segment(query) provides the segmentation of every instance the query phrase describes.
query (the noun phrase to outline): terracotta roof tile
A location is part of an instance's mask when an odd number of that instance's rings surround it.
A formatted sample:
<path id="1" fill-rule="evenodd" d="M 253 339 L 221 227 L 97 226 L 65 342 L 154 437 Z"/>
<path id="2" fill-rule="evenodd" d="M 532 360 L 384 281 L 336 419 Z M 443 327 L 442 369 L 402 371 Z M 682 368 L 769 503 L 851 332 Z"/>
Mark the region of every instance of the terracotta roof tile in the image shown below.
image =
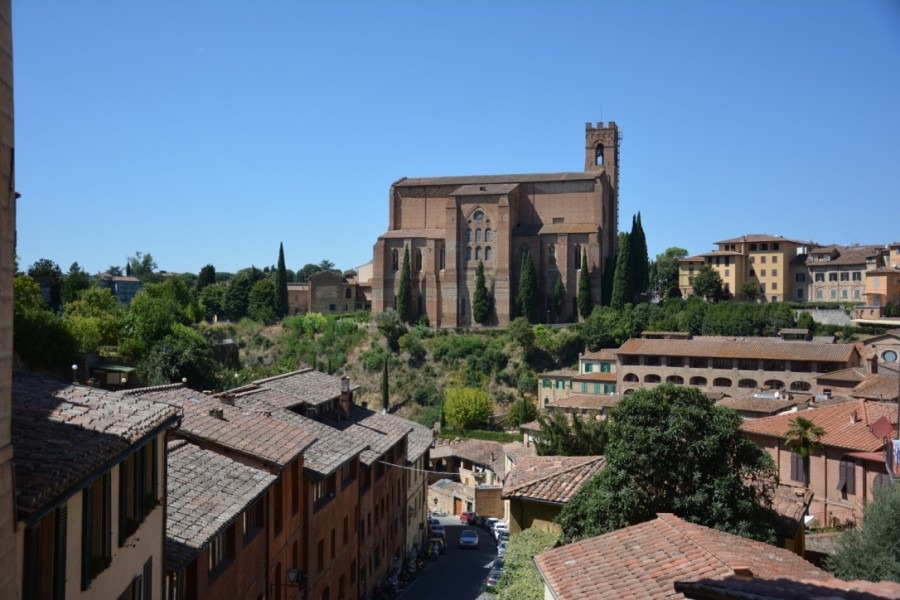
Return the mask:
<path id="1" fill-rule="evenodd" d="M 527 456 L 518 461 L 508 474 L 503 486 L 502 498 L 519 498 L 557 504 L 564 504 L 589 480 L 603 469 L 606 460 L 601 456 Z"/>
<path id="2" fill-rule="evenodd" d="M 615 361 L 616 357 L 616 349 L 605 348 L 594 352 L 587 352 L 583 354 L 581 358 L 587 360 L 604 360 Z"/>
<path id="3" fill-rule="evenodd" d="M 660 514 L 657 519 L 563 546 L 538 555 L 534 559 L 542 576 L 557 600 L 639 597 L 644 598 L 684 598 L 673 588 L 676 582 L 702 579 L 722 580 L 734 575 L 736 568 L 748 567 L 754 572 L 770 577 L 812 580 L 830 580 L 831 576 L 787 550 L 687 522 L 670 514 Z"/>
<path id="4" fill-rule="evenodd" d="M 576 375 L 572 379 L 576 382 L 599 382 L 614 383 L 617 381 L 617 377 L 616 373 L 593 372 Z"/>
<path id="5" fill-rule="evenodd" d="M 253 468 L 210 450 L 205 450 L 183 440 L 168 443 L 167 470 L 166 569 L 178 571 L 188 565 L 212 539 L 230 525 L 276 481 L 277 477 L 264 470 Z"/>
<path id="6" fill-rule="evenodd" d="M 540 378 L 547 377 L 567 377 L 569 378 L 576 377 L 580 374 L 577 370 L 573 369 L 559 369 L 541 373 L 537 376 Z"/>
<path id="7" fill-rule="evenodd" d="M 741 411 L 761 413 L 767 415 L 772 415 L 796 406 L 796 401 L 787 397 L 774 398 L 772 397 L 760 397 L 750 394 L 734 398 L 730 397 L 724 398 L 715 403 L 716 405 L 726 407 L 734 410 Z"/>
<path id="8" fill-rule="evenodd" d="M 505 464 L 503 448 L 500 443 L 486 440 L 464 439 L 458 442 L 452 442 L 448 444 L 440 444 L 431 450 L 431 459 L 444 458 L 452 456 L 465 459 L 482 466 L 489 468 L 502 479 L 505 474 Z"/>
<path id="9" fill-rule="evenodd" d="M 618 356 L 635 355 L 744 358 L 750 359 L 824 361 L 848 363 L 857 351 L 852 344 L 827 344 L 812 342 L 783 340 L 779 338 L 746 338 L 696 337 L 690 340 L 649 339 L 633 338 L 626 341 L 618 350 Z"/>
<path id="10" fill-rule="evenodd" d="M 526 446 L 521 442 L 517 441 L 515 442 L 511 442 L 503 445 L 502 448 L 506 456 L 514 463 L 516 463 L 524 457 L 529 456 L 536 456 L 536 451 L 534 446 Z"/>
<path id="11" fill-rule="evenodd" d="M 81 488 L 98 469 L 111 466 L 141 442 L 177 424 L 179 412 L 175 407 L 141 398 L 128 397 L 120 392 L 73 384 L 32 374 L 16 372 L 13 376 L 12 393 L 12 444 L 15 457 L 16 499 L 19 518 L 25 518 L 54 505 L 65 495 Z"/>
<path id="12" fill-rule="evenodd" d="M 827 580 L 795 580 L 783 578 L 770 578 L 764 576 L 750 578 L 734 577 L 721 580 L 710 579 L 675 582 L 675 590 L 692 598 L 731 598 L 743 600 L 839 600 L 875 600 L 900 598 L 900 583 L 885 581 L 880 582 L 858 581 L 847 582 L 834 578 Z"/>
<path id="13" fill-rule="evenodd" d="M 301 404 L 307 404 L 313 406 L 340 398 L 341 390 L 341 378 L 309 368 L 264 379 L 254 381 L 251 386 L 267 388 L 282 393 L 281 398 L 283 402 L 292 402 L 292 404 L 281 407 L 288 408 Z M 245 388 L 239 388 L 231 391 L 236 393 Z M 357 386 L 351 386 L 351 390 L 359 388 Z"/>
<path id="14" fill-rule="evenodd" d="M 810 245 L 810 242 L 788 239 L 781 236 L 776 236 L 768 234 L 747 234 L 740 237 L 714 242 L 717 244 L 751 242 L 790 242 L 803 245 Z"/>
<path id="15" fill-rule="evenodd" d="M 858 451 L 869 452 L 876 451 L 882 447 L 882 440 L 873 435 L 869 426 L 880 417 L 885 416 L 893 423 L 897 422 L 897 409 L 889 405 L 859 400 L 808 410 L 799 415 L 826 430 L 821 440 L 824 445 Z M 799 414 L 789 413 L 743 422 L 740 429 L 747 433 L 786 439 L 786 433 L 791 423 Z M 855 413 L 856 421 L 851 420 Z"/>
<path id="16" fill-rule="evenodd" d="M 848 393 L 854 397 L 882 401 L 896 401 L 898 396 L 898 375 L 889 373 L 877 373 L 866 377 Z"/>
<path id="17" fill-rule="evenodd" d="M 577 394 L 566 398 L 557 400 L 548 404 L 546 408 L 551 410 L 554 409 L 573 408 L 578 409 L 592 409 L 596 410 L 615 407 L 622 399 L 622 395 L 581 394 Z"/>

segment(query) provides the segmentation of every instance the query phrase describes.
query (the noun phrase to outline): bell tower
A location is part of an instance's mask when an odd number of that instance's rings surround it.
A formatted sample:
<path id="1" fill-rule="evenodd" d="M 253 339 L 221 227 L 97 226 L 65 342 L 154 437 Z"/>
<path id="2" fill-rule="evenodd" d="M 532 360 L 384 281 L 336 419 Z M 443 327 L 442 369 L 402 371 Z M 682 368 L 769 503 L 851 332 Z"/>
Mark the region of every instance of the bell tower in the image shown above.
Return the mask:
<path id="1" fill-rule="evenodd" d="M 591 123 L 586 123 L 586 130 L 585 171 L 589 171 L 605 169 L 613 174 L 618 166 L 618 145 L 620 138 L 618 127 L 615 122 L 611 120 L 606 127 L 601 121 L 595 126 Z"/>

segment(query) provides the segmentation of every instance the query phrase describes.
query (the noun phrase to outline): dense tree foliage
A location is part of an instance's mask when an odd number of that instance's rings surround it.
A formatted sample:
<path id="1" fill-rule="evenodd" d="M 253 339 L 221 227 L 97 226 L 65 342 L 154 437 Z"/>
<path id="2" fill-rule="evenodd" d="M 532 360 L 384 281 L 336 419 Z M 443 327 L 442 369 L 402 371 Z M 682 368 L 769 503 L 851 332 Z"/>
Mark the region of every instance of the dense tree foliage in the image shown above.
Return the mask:
<path id="1" fill-rule="evenodd" d="M 250 318 L 258 322 L 266 324 L 273 324 L 277 319 L 277 309 L 276 304 L 277 298 L 277 294 L 275 285 L 271 279 L 265 278 L 254 283 L 251 289 L 248 300 L 248 309 L 247 313 Z"/>
<path id="2" fill-rule="evenodd" d="M 62 291 L 63 275 L 59 266 L 51 260 L 47 259 L 41 259 L 32 264 L 26 273 L 41 285 L 49 289 L 49 309 L 55 311 L 60 309 L 62 302 Z"/>
<path id="3" fill-rule="evenodd" d="M 537 418 L 537 409 L 534 402 L 529 398 L 522 394 L 519 399 L 510 404 L 507 414 L 506 421 L 506 426 L 515 428 L 522 424 L 530 422 Z"/>
<path id="4" fill-rule="evenodd" d="M 498 594 L 498 600 L 544 600 L 544 582 L 533 560 L 535 555 L 551 550 L 557 545 L 559 538 L 558 533 L 545 531 L 535 528 L 529 528 L 511 537 L 510 542 L 504 557 L 504 566 L 501 579 L 496 589 Z"/>
<path id="5" fill-rule="evenodd" d="M 564 316 L 566 295 L 566 290 L 561 278 L 558 278 L 555 283 L 553 293 L 553 304 L 556 323 L 563 321 Z"/>
<path id="6" fill-rule="evenodd" d="M 385 355 L 383 363 L 383 369 L 382 373 L 381 386 L 382 408 L 387 410 L 390 406 L 389 389 L 389 356 Z"/>
<path id="7" fill-rule="evenodd" d="M 797 318 L 796 328 L 806 329 L 811 332 L 815 331 L 816 324 L 811 314 L 807 311 L 803 311 Z"/>
<path id="8" fill-rule="evenodd" d="M 81 291 L 88 289 L 92 285 L 90 276 L 81 268 L 78 262 L 73 262 L 62 283 L 61 294 L 62 303 L 66 304 L 75 300 Z"/>
<path id="9" fill-rule="evenodd" d="M 146 385 L 159 385 L 186 380 L 188 385 L 196 389 L 212 389 L 215 385 L 216 364 L 211 348 L 203 336 L 193 329 L 180 323 L 174 323 L 167 335 L 149 347 L 148 351 L 137 360 L 137 374 Z"/>
<path id="10" fill-rule="evenodd" d="M 474 321 L 480 324 L 487 324 L 491 316 L 491 300 L 485 283 L 484 268 L 483 262 L 479 260 L 476 269 L 476 274 L 475 289 L 472 302 L 472 313 Z"/>
<path id="11" fill-rule="evenodd" d="M 170 334 L 175 324 L 189 325 L 197 320 L 200 315 L 199 305 L 194 301 L 183 281 L 174 277 L 162 283 L 149 283 L 132 299 L 128 313 L 123 322 L 122 334 L 119 340 L 119 352 L 127 359 L 138 362 L 151 350 L 152 346 Z"/>
<path id="12" fill-rule="evenodd" d="M 397 298 L 397 311 L 402 321 L 406 323 L 412 323 L 413 319 L 413 307 L 412 292 L 411 271 L 409 247 L 405 246 L 404 253 L 401 269 L 401 276 Z"/>
<path id="13" fill-rule="evenodd" d="M 642 226 L 640 211 L 633 217 L 632 228 L 629 238 L 630 248 L 630 258 L 631 262 L 630 275 L 632 280 L 631 287 L 633 293 L 632 300 L 636 300 L 646 292 L 649 286 L 649 260 L 646 239 Z"/>
<path id="14" fill-rule="evenodd" d="M 142 252 L 136 252 L 135 255 L 126 259 L 126 275 L 132 276 L 144 283 L 154 283 L 161 281 L 161 276 L 156 271 L 158 266 L 150 253 L 143 254 Z"/>
<path id="15" fill-rule="evenodd" d="M 64 311 L 64 319 L 76 340 L 79 352 L 95 352 L 102 346 L 117 346 L 124 311 L 118 301 L 108 289 L 94 287 L 81 291 L 75 300 L 66 304 Z"/>
<path id="16" fill-rule="evenodd" d="M 407 332 L 407 328 L 400 316 L 398 312 L 390 308 L 376 315 L 375 319 L 377 328 L 385 337 L 389 348 L 394 352 L 399 352 L 399 340 L 401 336 Z"/>
<path id="17" fill-rule="evenodd" d="M 516 305 L 520 316 L 524 317 L 531 323 L 535 323 L 539 322 L 539 299 L 538 282 L 534 264 L 530 252 L 525 252 L 522 256 L 519 281 L 516 299 Z"/>
<path id="18" fill-rule="evenodd" d="M 621 309 L 628 303 L 632 302 L 634 295 L 630 270 L 632 263 L 631 259 L 630 234 L 626 232 L 620 232 L 618 240 L 618 250 L 613 281 L 612 293 L 610 301 L 610 307 L 617 309 Z"/>
<path id="19" fill-rule="evenodd" d="M 567 541 L 593 536 L 652 519 L 658 512 L 671 512 L 688 521 L 765 541 L 774 539 L 775 514 L 771 509 L 771 495 L 777 482 L 777 472 L 769 455 L 739 433 L 741 418 L 732 410 L 716 406 L 705 394 L 694 388 L 666 385 L 648 390 L 640 390 L 625 396 L 612 412 L 607 428 L 606 465 L 599 475 L 586 484 L 563 509 L 558 519 Z"/>
<path id="20" fill-rule="evenodd" d="M 196 287 L 199 293 L 208 286 L 213 285 L 217 283 L 217 274 L 214 265 L 210 264 L 206 264 L 199 272 Z"/>
<path id="21" fill-rule="evenodd" d="M 229 280 L 222 299 L 222 309 L 225 316 L 232 321 L 237 321 L 247 316 L 249 312 L 250 297 L 250 293 L 255 282 L 253 275 L 253 271 L 246 270 L 242 270 Z"/>
<path id="22" fill-rule="evenodd" d="M 288 301 L 288 278 L 283 247 L 283 242 L 279 247 L 279 254 L 275 279 L 275 316 L 280 319 L 287 315 L 289 310 Z"/>
<path id="23" fill-rule="evenodd" d="M 457 387 L 446 390 L 444 405 L 444 415 L 448 424 L 457 428 L 463 429 L 475 425 L 484 424 L 488 422 L 493 413 L 493 404 L 489 393 L 482 389 L 470 387 Z"/>
<path id="24" fill-rule="evenodd" d="M 563 413 L 555 411 L 543 413 L 537 417 L 541 428 L 540 436 L 535 443 L 537 454 L 541 456 L 598 456 L 604 454 L 607 436 L 605 420 L 598 420 L 588 417 L 583 418 L 576 414 L 571 415 L 571 420 Z"/>
<path id="25" fill-rule="evenodd" d="M 590 315 L 594 305 L 591 295 L 590 281 L 589 277 L 587 256 L 586 252 L 582 252 L 577 292 L 577 305 L 579 314 L 583 320 Z"/>
<path id="26" fill-rule="evenodd" d="M 694 294 L 703 298 L 709 301 L 716 302 L 724 298 L 723 281 L 718 272 L 709 265 L 703 265 L 698 273 L 695 277 L 692 285 Z"/>
<path id="27" fill-rule="evenodd" d="M 77 347 L 76 341 L 63 320 L 46 306 L 40 292 L 40 287 L 36 281 L 28 276 L 19 275 L 14 277 L 13 348 L 16 355 L 32 370 L 51 370 L 63 368 L 72 363 L 76 355 Z"/>
<path id="28" fill-rule="evenodd" d="M 839 577 L 845 580 L 893 581 L 900 582 L 900 543 L 898 543 L 897 526 L 900 521 L 900 482 L 894 481 L 885 485 L 875 487 L 873 491 L 874 500 L 864 506 L 862 522 L 858 528 L 847 531 L 839 538 L 836 551 L 827 561 L 827 567 Z"/>
<path id="29" fill-rule="evenodd" d="M 688 256 L 688 251 L 679 247 L 669 247 L 662 254 L 658 254 L 655 259 L 650 265 L 649 270 L 649 291 L 661 297 L 668 295 L 669 291 L 672 287 L 678 288 L 679 259 L 680 260 Z"/>

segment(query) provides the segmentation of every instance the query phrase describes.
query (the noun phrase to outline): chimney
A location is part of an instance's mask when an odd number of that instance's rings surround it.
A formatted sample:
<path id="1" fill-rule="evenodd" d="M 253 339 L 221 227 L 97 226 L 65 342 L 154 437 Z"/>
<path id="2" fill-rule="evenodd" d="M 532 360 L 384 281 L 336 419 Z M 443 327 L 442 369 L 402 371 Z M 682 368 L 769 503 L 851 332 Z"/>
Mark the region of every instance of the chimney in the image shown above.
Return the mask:
<path id="1" fill-rule="evenodd" d="M 868 360 L 869 364 L 869 373 L 873 375 L 878 373 L 878 360 L 877 353 L 873 352 L 871 356 L 870 356 Z"/>
<path id="2" fill-rule="evenodd" d="M 851 412 L 850 423 L 851 425 L 856 423 L 859 422 L 858 413 L 855 409 Z"/>
<path id="3" fill-rule="evenodd" d="M 224 420 L 224 410 L 221 408 L 213 408 L 209 410 L 209 416 L 220 420 Z"/>
<path id="4" fill-rule="evenodd" d="M 734 565 L 732 568 L 735 578 L 742 580 L 748 580 L 753 579 L 754 575 L 751 569 L 748 565 L 738 564 L 740 565 Z"/>
<path id="5" fill-rule="evenodd" d="M 231 406 L 235 406 L 235 399 L 232 395 L 228 395 L 226 396 L 222 396 L 221 398 L 221 402 L 226 405 Z"/>
<path id="6" fill-rule="evenodd" d="M 353 403 L 352 394 L 350 387 L 350 381 L 349 377 L 345 376 L 341 378 L 340 391 L 340 408 L 341 418 L 348 421 L 350 420 L 350 415 Z"/>

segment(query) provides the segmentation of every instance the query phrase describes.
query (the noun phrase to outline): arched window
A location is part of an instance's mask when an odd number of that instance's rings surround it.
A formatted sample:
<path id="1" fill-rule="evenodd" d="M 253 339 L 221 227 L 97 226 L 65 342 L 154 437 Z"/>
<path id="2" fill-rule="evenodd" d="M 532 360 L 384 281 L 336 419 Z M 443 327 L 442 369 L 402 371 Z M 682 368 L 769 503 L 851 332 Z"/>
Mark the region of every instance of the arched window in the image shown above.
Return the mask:
<path id="1" fill-rule="evenodd" d="M 439 260 L 440 262 L 440 269 L 443 270 L 445 269 L 445 247 L 441 245 L 440 250 Z"/>
<path id="2" fill-rule="evenodd" d="M 577 243 L 573 245 L 573 265 L 576 270 L 580 270 L 582 261 L 582 249 L 581 245 Z"/>
<path id="3" fill-rule="evenodd" d="M 470 247 L 466 247 L 465 253 L 466 261 L 470 261 L 472 258 L 472 248 Z"/>
<path id="4" fill-rule="evenodd" d="M 485 231 L 485 242 L 491 242 L 492 240 L 492 229 L 490 228 L 486 228 Z"/>
<path id="5" fill-rule="evenodd" d="M 475 242 L 481 242 L 482 240 L 482 230 L 478 227 L 475 231 Z"/>
<path id="6" fill-rule="evenodd" d="M 638 382 L 639 380 L 636 374 L 631 373 L 627 373 L 623 378 L 623 382 Z"/>
<path id="7" fill-rule="evenodd" d="M 790 388 L 792 391 L 796 391 L 807 392 L 811 390 L 811 386 L 808 382 L 800 381 L 796 381 L 791 383 Z"/>
<path id="8" fill-rule="evenodd" d="M 683 377 L 676 375 L 671 375 L 666 378 L 666 383 L 677 385 L 683 385 L 684 379 L 683 381 Z"/>
<path id="9" fill-rule="evenodd" d="M 548 260 L 550 265 L 554 265 L 556 263 L 555 250 L 555 245 L 553 244 L 548 244 Z"/>
<path id="10" fill-rule="evenodd" d="M 757 382 L 752 379 L 741 379 L 738 383 L 738 388 L 757 388 Z"/>
<path id="11" fill-rule="evenodd" d="M 713 387 L 732 387 L 732 381 L 727 378 L 715 378 L 713 382 Z"/>
<path id="12" fill-rule="evenodd" d="M 771 379 L 764 382 L 764 387 L 771 389 L 778 390 L 782 390 L 785 386 L 783 381 Z"/>
<path id="13" fill-rule="evenodd" d="M 485 261 L 490 261 L 492 258 L 492 250 L 490 246 L 485 247 L 485 253 L 484 255 Z"/>
<path id="14" fill-rule="evenodd" d="M 393 249 L 391 252 L 392 262 L 392 270 L 395 272 L 399 270 L 399 254 L 397 249 Z"/>
<path id="15" fill-rule="evenodd" d="M 601 167 L 604 163 L 604 159 L 603 154 L 604 148 L 602 144 L 597 144 L 595 151 L 595 164 Z"/>
<path id="16" fill-rule="evenodd" d="M 469 228 L 468 227 L 466 231 L 465 238 L 466 242 L 471 242 L 472 236 L 472 230 Z"/>
<path id="17" fill-rule="evenodd" d="M 695 376 L 690 379 L 689 384 L 693 386 L 707 386 L 707 380 L 705 377 Z"/>
<path id="18" fill-rule="evenodd" d="M 475 260 L 481 260 L 481 247 L 476 247 L 475 250 Z"/>
<path id="19" fill-rule="evenodd" d="M 649 374 L 644 377 L 644 382 L 647 383 L 659 383 L 661 382 L 661 378 L 659 375 L 653 374 Z"/>
<path id="20" fill-rule="evenodd" d="M 423 262 L 421 249 L 417 249 L 416 252 L 416 270 L 418 271 L 422 271 L 423 269 Z"/>

